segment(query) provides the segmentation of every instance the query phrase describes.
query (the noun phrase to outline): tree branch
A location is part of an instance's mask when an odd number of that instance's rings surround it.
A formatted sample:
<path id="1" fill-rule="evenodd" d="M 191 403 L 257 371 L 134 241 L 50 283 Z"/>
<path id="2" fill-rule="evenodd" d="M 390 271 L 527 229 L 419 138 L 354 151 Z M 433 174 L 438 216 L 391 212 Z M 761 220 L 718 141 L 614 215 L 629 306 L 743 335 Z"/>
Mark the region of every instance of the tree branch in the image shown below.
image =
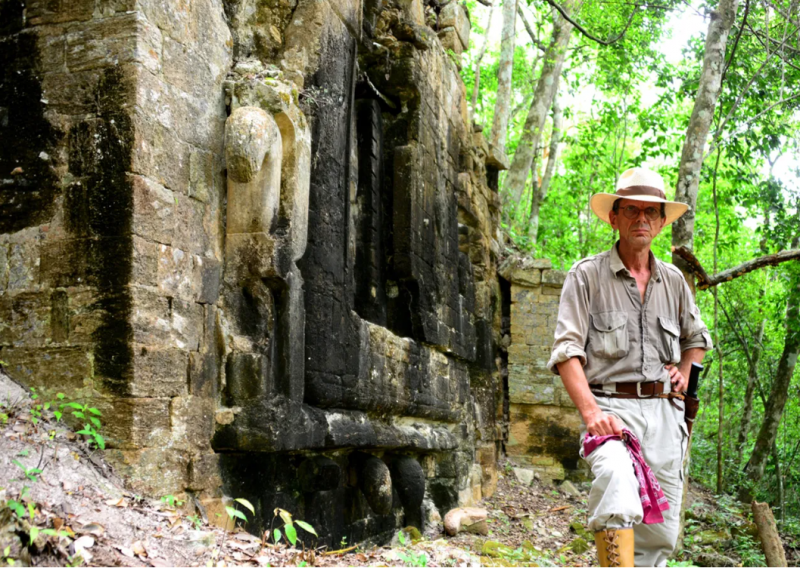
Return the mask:
<path id="1" fill-rule="evenodd" d="M 539 39 L 534 32 L 524 12 L 520 3 L 517 7 L 518 14 L 523 23 L 525 28 L 533 43 L 540 51 L 545 52 L 547 48 Z"/>
<path id="2" fill-rule="evenodd" d="M 743 16 L 743 20 L 738 32 L 729 58 L 724 68 L 722 73 L 720 82 L 723 83 L 728 69 L 733 61 L 738 45 L 746 23 L 749 11 L 749 0 L 746 0 L 745 9 Z"/>
<path id="3" fill-rule="evenodd" d="M 564 18 L 586 37 L 591 40 L 604 46 L 608 46 L 620 40 L 624 36 L 631 24 L 634 16 L 636 12 L 636 8 L 632 9 L 630 13 L 627 21 L 623 29 L 615 38 L 604 41 L 592 35 L 579 24 L 571 18 L 566 11 L 553 0 L 546 0 L 548 4 L 549 4 L 559 12 L 563 18 Z"/>
<path id="4" fill-rule="evenodd" d="M 710 277 L 703 268 L 699 261 L 690 250 L 685 247 L 679 247 L 672 247 L 672 251 L 686 261 L 689 269 L 698 279 L 697 286 L 698 290 L 705 290 L 743 275 L 750 272 L 766 266 L 772 266 L 792 260 L 800 260 L 800 249 L 792 249 L 779 252 L 775 254 L 762 256 L 743 263 L 735 267 L 723 271 Z"/>

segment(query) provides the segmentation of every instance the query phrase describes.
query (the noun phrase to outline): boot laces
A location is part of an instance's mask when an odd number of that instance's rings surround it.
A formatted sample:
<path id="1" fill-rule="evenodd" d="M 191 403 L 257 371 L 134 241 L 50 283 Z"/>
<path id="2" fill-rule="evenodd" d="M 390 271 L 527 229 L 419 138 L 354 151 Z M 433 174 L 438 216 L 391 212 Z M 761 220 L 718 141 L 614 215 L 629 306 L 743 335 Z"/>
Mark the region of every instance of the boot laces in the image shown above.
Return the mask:
<path id="1" fill-rule="evenodd" d="M 618 534 L 616 530 L 607 530 L 604 536 L 604 541 L 606 546 L 606 550 L 608 565 L 614 567 L 620 566 L 620 559 L 618 538 Z"/>

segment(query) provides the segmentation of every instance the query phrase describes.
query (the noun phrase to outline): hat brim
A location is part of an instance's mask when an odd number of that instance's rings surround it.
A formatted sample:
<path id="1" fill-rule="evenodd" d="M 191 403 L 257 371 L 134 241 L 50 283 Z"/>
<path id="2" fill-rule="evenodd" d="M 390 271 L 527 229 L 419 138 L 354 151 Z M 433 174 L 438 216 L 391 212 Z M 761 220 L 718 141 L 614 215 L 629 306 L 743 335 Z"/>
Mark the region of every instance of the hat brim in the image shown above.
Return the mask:
<path id="1" fill-rule="evenodd" d="M 670 224 L 676 220 L 688 210 L 688 205 L 680 202 L 669 201 L 658 197 L 646 195 L 641 195 L 626 197 L 614 194 L 600 193 L 592 196 L 590 202 L 590 206 L 595 215 L 604 222 L 610 224 L 609 214 L 615 201 L 622 198 L 639 201 L 665 204 L 665 226 Z"/>

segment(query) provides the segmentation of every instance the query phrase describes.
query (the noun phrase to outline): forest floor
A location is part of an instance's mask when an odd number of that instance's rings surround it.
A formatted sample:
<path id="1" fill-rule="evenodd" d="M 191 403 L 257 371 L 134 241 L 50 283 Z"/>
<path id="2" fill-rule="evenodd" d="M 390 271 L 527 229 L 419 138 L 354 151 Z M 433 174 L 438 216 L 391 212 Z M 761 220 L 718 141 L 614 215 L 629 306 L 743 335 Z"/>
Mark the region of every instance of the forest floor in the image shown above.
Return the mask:
<path id="1" fill-rule="evenodd" d="M 465 533 L 446 538 L 441 524 L 429 528 L 423 536 L 413 531 L 397 535 L 389 546 L 351 547 L 345 552 L 272 546 L 241 530 L 227 531 L 204 523 L 198 516 L 189 514 L 171 499 L 147 500 L 130 493 L 102 457 L 102 451 L 90 448 L 85 438 L 54 418 L 53 410 L 0 374 L 0 548 L 2 565 L 95 566 L 475 566 L 570 566 L 597 565 L 593 539 L 585 527 L 589 483 L 559 488 L 535 481 L 530 485 L 519 482 L 510 464 L 504 464 L 495 494 L 477 505 L 488 510 L 489 535 L 483 536 Z M 672 566 L 711 566 L 764 565 L 754 534 L 754 527 L 733 501 L 721 499 L 698 487 L 691 486 L 685 549 Z M 789 566 L 800 562 L 800 544 L 790 541 L 786 543 Z"/>

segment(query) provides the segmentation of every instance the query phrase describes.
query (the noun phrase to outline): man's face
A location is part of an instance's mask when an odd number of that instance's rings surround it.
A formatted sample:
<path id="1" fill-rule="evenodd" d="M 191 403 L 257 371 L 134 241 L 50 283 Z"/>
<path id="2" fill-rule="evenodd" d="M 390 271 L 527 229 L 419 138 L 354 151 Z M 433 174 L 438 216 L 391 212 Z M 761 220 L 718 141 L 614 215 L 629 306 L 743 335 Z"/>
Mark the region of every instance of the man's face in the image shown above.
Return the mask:
<path id="1" fill-rule="evenodd" d="M 665 218 L 660 216 L 660 203 L 624 199 L 620 199 L 619 214 L 612 210 L 609 214 L 609 219 L 613 228 L 619 231 L 620 240 L 626 241 L 631 248 L 649 248 L 652 241 L 660 232 L 664 228 Z M 658 212 L 658 216 L 652 221 L 644 212 L 650 208 L 654 208 Z M 638 208 L 638 212 L 633 219 L 627 217 L 633 212 L 633 208 Z"/>

